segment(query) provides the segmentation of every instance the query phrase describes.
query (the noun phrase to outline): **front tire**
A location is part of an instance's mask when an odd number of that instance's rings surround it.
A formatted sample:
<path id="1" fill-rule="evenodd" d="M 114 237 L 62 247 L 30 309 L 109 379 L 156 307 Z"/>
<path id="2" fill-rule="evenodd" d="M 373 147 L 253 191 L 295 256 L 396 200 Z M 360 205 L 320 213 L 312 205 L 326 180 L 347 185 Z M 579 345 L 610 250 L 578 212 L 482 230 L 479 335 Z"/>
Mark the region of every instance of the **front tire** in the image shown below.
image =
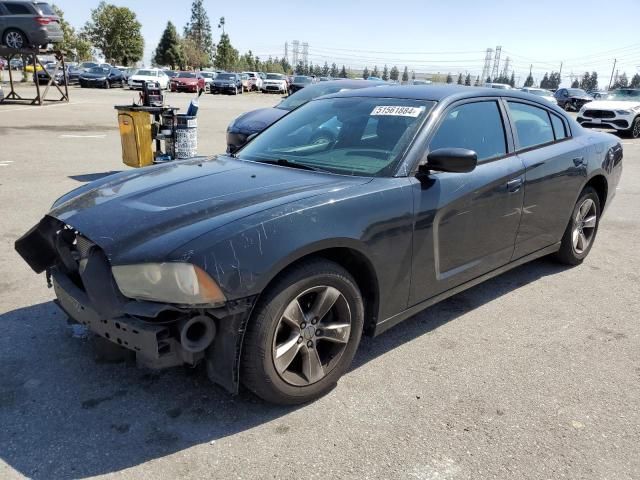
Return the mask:
<path id="1" fill-rule="evenodd" d="M 305 262 L 291 269 L 264 293 L 256 307 L 248 326 L 242 354 L 242 381 L 246 387 L 265 400 L 273 403 L 290 405 L 303 403 L 316 399 L 331 390 L 350 365 L 359 344 L 364 320 L 363 298 L 353 277 L 342 266 L 327 260 L 319 259 Z"/>
<path id="2" fill-rule="evenodd" d="M 580 265 L 589 253 L 593 245 L 598 229 L 601 211 L 600 201 L 597 192 L 591 187 L 586 187 L 581 194 L 572 212 L 571 218 L 566 229 L 562 239 L 560 248 L 555 256 L 556 260 L 563 264 L 572 265 Z"/>
<path id="3" fill-rule="evenodd" d="M 636 139 L 640 138 L 640 116 L 639 116 L 634 119 L 634 120 L 631 127 L 627 132 L 628 136 L 631 138 Z"/>

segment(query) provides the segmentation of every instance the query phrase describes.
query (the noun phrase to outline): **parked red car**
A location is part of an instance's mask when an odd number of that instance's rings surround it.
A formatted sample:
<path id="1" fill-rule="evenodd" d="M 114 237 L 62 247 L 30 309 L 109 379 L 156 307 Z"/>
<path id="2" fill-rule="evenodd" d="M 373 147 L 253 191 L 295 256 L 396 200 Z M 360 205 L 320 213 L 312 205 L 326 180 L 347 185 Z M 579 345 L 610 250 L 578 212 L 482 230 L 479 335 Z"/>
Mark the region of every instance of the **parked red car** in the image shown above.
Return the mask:
<path id="1" fill-rule="evenodd" d="M 204 77 L 198 72 L 192 72 L 184 71 L 179 73 L 170 80 L 170 90 L 173 92 L 189 92 L 198 93 L 205 90 L 205 85 L 206 85 Z"/>

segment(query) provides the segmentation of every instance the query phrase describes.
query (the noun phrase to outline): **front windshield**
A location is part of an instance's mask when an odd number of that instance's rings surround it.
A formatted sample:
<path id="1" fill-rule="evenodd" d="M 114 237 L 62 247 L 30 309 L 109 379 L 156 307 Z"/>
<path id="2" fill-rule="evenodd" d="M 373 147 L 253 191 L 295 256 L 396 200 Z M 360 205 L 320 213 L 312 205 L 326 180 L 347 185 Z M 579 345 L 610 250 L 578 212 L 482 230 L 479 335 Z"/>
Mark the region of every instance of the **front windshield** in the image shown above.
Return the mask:
<path id="1" fill-rule="evenodd" d="M 104 67 L 94 67 L 89 70 L 88 73 L 99 74 L 104 74 L 108 73 L 109 69 Z"/>
<path id="2" fill-rule="evenodd" d="M 576 96 L 582 96 L 587 95 L 585 91 L 581 89 L 568 89 L 568 91 L 569 95 Z"/>
<path id="3" fill-rule="evenodd" d="M 216 78 L 216 79 L 223 80 L 231 80 L 235 79 L 235 74 L 230 74 L 220 73 Z"/>
<path id="4" fill-rule="evenodd" d="M 297 76 L 293 78 L 293 83 L 311 83 L 311 79 L 310 77 L 302 76 Z"/>
<path id="5" fill-rule="evenodd" d="M 321 96 L 330 94 L 349 89 L 341 85 L 332 84 L 332 85 L 316 84 L 297 91 L 297 92 L 288 97 L 277 106 L 277 108 L 290 111 L 309 101 Z"/>
<path id="6" fill-rule="evenodd" d="M 267 74 L 266 77 L 266 79 L 273 80 L 284 80 L 283 75 L 277 74 Z"/>
<path id="7" fill-rule="evenodd" d="M 139 71 L 135 74 L 137 75 L 144 76 L 150 76 L 155 77 L 159 74 L 158 73 L 157 71 L 149 70 L 137 70 Z"/>
<path id="8" fill-rule="evenodd" d="M 215 74 L 213 73 L 205 72 L 201 72 L 201 76 L 205 77 L 203 78 L 208 78 L 212 79 L 215 78 Z"/>
<path id="9" fill-rule="evenodd" d="M 312 101 L 302 106 L 265 130 L 239 152 L 238 158 L 258 162 L 289 163 L 345 175 L 364 176 L 387 176 L 392 174 L 397 164 L 415 136 L 423 121 L 436 102 L 409 99 L 358 97 L 329 98 Z"/>
<path id="10" fill-rule="evenodd" d="M 179 72 L 176 76 L 179 78 L 197 78 L 197 77 L 196 73 L 190 72 Z"/>
<path id="11" fill-rule="evenodd" d="M 606 98 L 607 100 L 624 101 L 636 101 L 636 102 L 640 101 L 640 90 L 630 89 L 620 89 L 609 92 Z"/>

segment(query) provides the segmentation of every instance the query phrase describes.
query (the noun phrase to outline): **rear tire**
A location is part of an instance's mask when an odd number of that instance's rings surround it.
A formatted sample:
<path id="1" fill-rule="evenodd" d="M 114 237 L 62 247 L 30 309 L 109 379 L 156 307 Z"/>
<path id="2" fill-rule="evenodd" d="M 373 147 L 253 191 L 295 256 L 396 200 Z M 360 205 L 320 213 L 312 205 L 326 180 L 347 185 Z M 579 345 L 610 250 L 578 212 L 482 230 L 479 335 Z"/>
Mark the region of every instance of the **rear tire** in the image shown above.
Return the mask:
<path id="1" fill-rule="evenodd" d="M 15 29 L 8 29 L 3 36 L 2 43 L 6 46 L 13 49 L 19 49 L 28 46 L 28 42 L 27 38 L 24 33 L 19 30 Z"/>
<path id="2" fill-rule="evenodd" d="M 568 265 L 580 265 L 589 253 L 595 240 L 599 224 L 601 210 L 600 201 L 597 192 L 591 187 L 586 187 L 582 192 L 574 208 L 570 219 L 562 239 L 560 249 L 555 255 L 555 259 L 559 262 Z"/>
<path id="3" fill-rule="evenodd" d="M 351 364 L 360 340 L 364 319 L 364 310 L 362 297 L 355 281 L 349 273 L 339 265 L 328 260 L 318 259 L 304 262 L 288 271 L 264 293 L 255 308 L 248 326 L 242 352 L 242 381 L 245 386 L 267 402 L 290 405 L 305 403 L 318 398 L 332 389 Z"/>

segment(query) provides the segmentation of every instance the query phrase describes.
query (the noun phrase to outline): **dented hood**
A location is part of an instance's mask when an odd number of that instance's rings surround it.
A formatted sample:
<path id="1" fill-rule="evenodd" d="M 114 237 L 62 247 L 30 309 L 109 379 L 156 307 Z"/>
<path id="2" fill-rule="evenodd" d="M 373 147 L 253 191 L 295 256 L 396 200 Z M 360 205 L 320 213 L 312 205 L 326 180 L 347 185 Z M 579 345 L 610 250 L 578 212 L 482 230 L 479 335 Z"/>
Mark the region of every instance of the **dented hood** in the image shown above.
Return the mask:
<path id="1" fill-rule="evenodd" d="M 60 198 L 54 205 L 50 215 L 73 227 L 104 249 L 114 264 L 165 259 L 170 252 L 201 235 L 228 223 L 269 208 L 365 183 L 370 179 L 342 176 L 238 160 L 224 156 L 171 163 L 117 174 L 79 188 Z"/>

